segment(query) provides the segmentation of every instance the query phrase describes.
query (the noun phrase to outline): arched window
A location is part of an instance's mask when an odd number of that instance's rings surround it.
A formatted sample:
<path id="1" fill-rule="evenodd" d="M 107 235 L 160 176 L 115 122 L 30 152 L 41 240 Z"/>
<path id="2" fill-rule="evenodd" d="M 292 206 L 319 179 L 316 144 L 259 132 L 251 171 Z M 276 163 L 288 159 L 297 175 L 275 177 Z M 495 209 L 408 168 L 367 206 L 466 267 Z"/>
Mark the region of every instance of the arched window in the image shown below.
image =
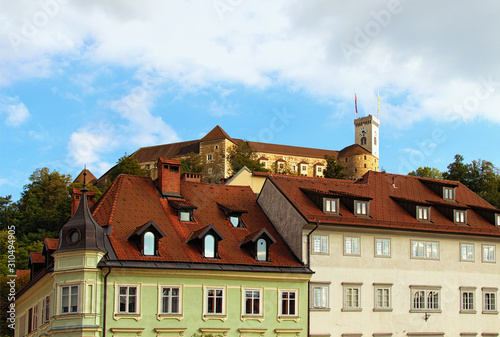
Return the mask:
<path id="1" fill-rule="evenodd" d="M 367 141 L 366 137 L 362 137 L 361 140 L 361 145 L 366 145 Z"/>
<path id="2" fill-rule="evenodd" d="M 265 239 L 261 238 L 257 240 L 257 261 L 267 261 L 267 242 Z"/>
<path id="3" fill-rule="evenodd" d="M 215 239 L 213 235 L 209 234 L 205 236 L 204 241 L 204 257 L 207 258 L 215 258 Z"/>
<path id="4" fill-rule="evenodd" d="M 143 254 L 146 255 L 155 255 L 155 235 L 151 232 L 149 231 L 145 233 L 143 238 L 144 242 Z"/>

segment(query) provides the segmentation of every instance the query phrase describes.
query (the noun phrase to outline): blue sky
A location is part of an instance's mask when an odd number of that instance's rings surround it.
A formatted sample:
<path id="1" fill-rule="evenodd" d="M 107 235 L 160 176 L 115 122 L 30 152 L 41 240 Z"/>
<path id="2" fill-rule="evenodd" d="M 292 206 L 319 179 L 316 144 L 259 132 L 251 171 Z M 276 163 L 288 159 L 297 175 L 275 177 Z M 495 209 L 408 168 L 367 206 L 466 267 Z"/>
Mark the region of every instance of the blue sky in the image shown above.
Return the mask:
<path id="1" fill-rule="evenodd" d="M 140 147 L 200 138 L 218 124 L 232 137 L 264 142 L 339 150 L 354 142 L 354 91 L 358 98 L 358 116 L 377 113 L 377 92 L 380 96 L 380 166 L 388 172 L 405 174 L 421 166 L 432 166 L 444 171 L 456 154 L 462 154 L 467 162 L 481 158 L 500 168 L 500 45 L 494 40 L 500 29 L 498 1 L 486 1 L 479 6 L 469 1 L 333 1 L 329 0 L 299 1 L 212 0 L 206 1 L 140 1 L 21 0 L 0 3 L 0 196 L 11 194 L 16 201 L 35 168 L 45 167 L 76 176 L 85 165 L 98 177 L 126 153 L 130 154 Z"/>

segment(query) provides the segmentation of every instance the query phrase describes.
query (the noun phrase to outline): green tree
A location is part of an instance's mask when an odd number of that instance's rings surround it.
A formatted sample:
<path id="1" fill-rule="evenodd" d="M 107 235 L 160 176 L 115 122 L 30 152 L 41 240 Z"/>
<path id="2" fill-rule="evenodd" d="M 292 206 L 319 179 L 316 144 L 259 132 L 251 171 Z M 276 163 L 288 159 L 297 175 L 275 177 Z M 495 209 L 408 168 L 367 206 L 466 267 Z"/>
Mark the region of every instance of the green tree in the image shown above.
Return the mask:
<path id="1" fill-rule="evenodd" d="M 116 178 L 121 174 L 127 174 L 141 176 L 147 176 L 148 174 L 147 170 L 143 169 L 136 158 L 132 156 L 128 156 L 125 152 L 125 155 L 118 159 L 117 163 L 107 174 L 107 178 L 101 188 L 102 192 L 106 191 Z"/>
<path id="2" fill-rule="evenodd" d="M 439 179 L 443 179 L 443 175 L 442 174 L 438 169 L 429 167 L 420 167 L 416 170 L 408 173 L 408 175 L 426 178 Z"/>
<path id="3" fill-rule="evenodd" d="M 181 159 L 181 174 L 188 173 L 202 173 L 203 170 L 205 166 L 203 158 L 203 155 L 192 152 L 188 153 L 186 158 Z"/>
<path id="4" fill-rule="evenodd" d="M 103 192 L 100 188 L 92 184 L 86 184 L 87 189 L 95 192 L 95 201 L 100 200 L 98 199 L 102 196 Z M 71 195 L 73 188 L 79 189 L 83 188 L 83 183 L 76 183 L 72 182 L 74 183 L 69 184 L 68 189 L 69 194 Z"/>
<path id="5" fill-rule="evenodd" d="M 232 174 L 236 173 L 245 166 L 252 171 L 265 172 L 270 171 L 264 167 L 258 160 L 257 156 L 254 150 L 247 141 L 242 141 L 237 145 L 231 148 L 228 152 L 227 158 L 229 162 Z"/>
<path id="6" fill-rule="evenodd" d="M 342 164 L 338 163 L 334 157 L 333 156 L 325 155 L 325 160 L 327 161 L 327 165 L 325 170 L 324 173 L 324 177 L 327 178 L 342 179 L 346 179 L 345 168 Z"/>

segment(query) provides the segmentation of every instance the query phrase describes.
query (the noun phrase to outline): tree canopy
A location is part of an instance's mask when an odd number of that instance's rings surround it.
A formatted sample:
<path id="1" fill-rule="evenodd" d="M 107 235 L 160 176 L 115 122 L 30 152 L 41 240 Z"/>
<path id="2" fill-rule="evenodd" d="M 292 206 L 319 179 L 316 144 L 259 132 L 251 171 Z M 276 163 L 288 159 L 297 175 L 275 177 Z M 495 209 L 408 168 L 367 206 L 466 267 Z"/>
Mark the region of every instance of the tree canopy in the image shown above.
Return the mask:
<path id="1" fill-rule="evenodd" d="M 336 159 L 332 156 L 325 155 L 325 160 L 327 161 L 327 165 L 325 170 L 324 173 L 324 177 L 327 178 L 342 179 L 346 179 L 345 168 L 342 164 L 338 163 Z"/>
<path id="2" fill-rule="evenodd" d="M 254 150 L 247 141 L 242 141 L 237 145 L 231 148 L 228 152 L 227 158 L 229 162 L 232 175 L 236 173 L 245 166 L 252 171 L 265 172 L 269 171 L 259 162 L 256 154 Z"/>
<path id="3" fill-rule="evenodd" d="M 438 169 L 429 167 L 419 167 L 418 169 L 409 173 L 408 174 L 408 175 L 426 178 L 439 179 L 443 179 L 443 175 L 442 174 Z"/>
<path id="4" fill-rule="evenodd" d="M 108 178 L 106 183 L 103 189 L 101 190 L 105 191 L 120 174 L 128 174 L 140 176 L 147 176 L 148 172 L 141 167 L 137 159 L 132 156 L 128 156 L 125 152 L 125 155 L 118 159 L 117 163 L 107 174 Z"/>
<path id="5" fill-rule="evenodd" d="M 188 173 L 202 173 L 203 170 L 205 166 L 203 158 L 203 155 L 192 152 L 188 153 L 186 158 L 181 159 L 181 174 Z"/>

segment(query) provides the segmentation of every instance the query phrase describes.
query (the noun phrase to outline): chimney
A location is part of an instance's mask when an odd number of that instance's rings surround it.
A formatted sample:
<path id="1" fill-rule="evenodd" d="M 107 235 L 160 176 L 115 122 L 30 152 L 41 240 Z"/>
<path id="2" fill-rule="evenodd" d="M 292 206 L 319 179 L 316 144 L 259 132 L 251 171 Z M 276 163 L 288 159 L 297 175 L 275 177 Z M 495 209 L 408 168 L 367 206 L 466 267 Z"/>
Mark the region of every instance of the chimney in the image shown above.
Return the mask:
<path id="1" fill-rule="evenodd" d="M 181 161 L 174 159 L 158 158 L 157 169 L 158 167 L 158 187 L 160 191 L 163 196 L 172 197 L 181 197 L 180 190 L 180 171 Z"/>
<path id="2" fill-rule="evenodd" d="M 201 174 L 195 173 L 185 173 L 181 176 L 181 180 L 183 181 L 198 182 L 198 183 L 201 182 Z"/>
<path id="3" fill-rule="evenodd" d="M 71 216 L 72 218 L 77 209 L 81 199 L 82 195 L 81 189 L 75 188 L 73 188 L 72 193 L 71 212 Z M 95 202 L 95 191 L 89 190 L 88 189 L 87 196 L 89 208 L 93 206 Z"/>

